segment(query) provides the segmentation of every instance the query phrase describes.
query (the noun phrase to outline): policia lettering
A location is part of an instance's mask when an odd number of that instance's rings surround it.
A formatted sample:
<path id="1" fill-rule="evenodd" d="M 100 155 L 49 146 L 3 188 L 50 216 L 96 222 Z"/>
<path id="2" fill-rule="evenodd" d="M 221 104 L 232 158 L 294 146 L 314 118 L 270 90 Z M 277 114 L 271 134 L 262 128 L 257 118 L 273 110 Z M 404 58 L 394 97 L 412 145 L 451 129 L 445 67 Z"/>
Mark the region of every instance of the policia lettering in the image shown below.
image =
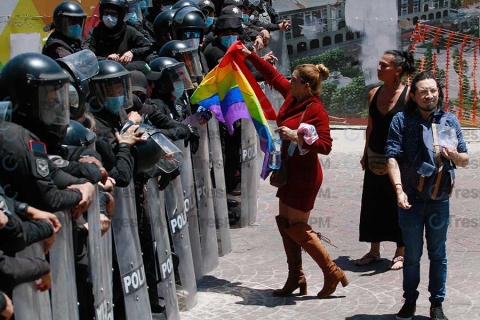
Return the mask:
<path id="1" fill-rule="evenodd" d="M 145 273 L 143 263 L 140 267 L 122 276 L 122 283 L 124 291 L 125 296 L 131 295 L 140 289 L 145 285 Z"/>

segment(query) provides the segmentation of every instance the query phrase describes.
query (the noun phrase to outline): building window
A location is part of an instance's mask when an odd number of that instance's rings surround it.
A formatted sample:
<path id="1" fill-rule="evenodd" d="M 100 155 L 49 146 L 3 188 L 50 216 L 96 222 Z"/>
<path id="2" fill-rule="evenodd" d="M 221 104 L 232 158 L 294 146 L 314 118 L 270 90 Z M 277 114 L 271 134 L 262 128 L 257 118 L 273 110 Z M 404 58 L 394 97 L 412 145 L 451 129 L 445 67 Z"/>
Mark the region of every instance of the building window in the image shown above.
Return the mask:
<path id="1" fill-rule="evenodd" d="M 406 7 L 405 7 L 401 9 L 401 15 L 403 16 L 408 14 L 408 11 Z"/>
<path id="2" fill-rule="evenodd" d="M 327 36 L 328 37 L 324 37 L 322 41 L 322 46 L 330 46 L 331 44 L 331 37 Z"/>
<path id="3" fill-rule="evenodd" d="M 413 12 L 415 13 L 419 12 L 419 5 L 417 4 L 416 3 L 413 7 Z"/>
<path id="4" fill-rule="evenodd" d="M 341 8 L 340 8 L 336 10 L 336 18 L 338 19 L 342 18 L 342 12 Z"/>
<path id="5" fill-rule="evenodd" d="M 302 28 L 298 26 L 300 25 L 304 25 L 304 18 L 303 14 L 297 14 L 292 16 L 291 24 L 292 26 L 296 26 L 291 29 L 293 38 L 295 38 L 302 37 L 301 30 L 302 32 Z"/>
<path id="6" fill-rule="evenodd" d="M 443 17 L 448 17 L 448 10 L 444 10 L 446 11 L 443 11 Z"/>
<path id="7" fill-rule="evenodd" d="M 436 0 L 434 3 L 435 10 L 436 9 L 440 8 L 439 7 L 439 3 L 438 0 Z"/>
<path id="8" fill-rule="evenodd" d="M 313 49 L 317 49 L 321 46 L 320 45 L 319 39 L 313 39 L 310 43 L 310 47 L 311 51 Z"/>
<path id="9" fill-rule="evenodd" d="M 440 19 L 442 16 L 441 12 L 437 12 L 436 15 L 436 19 Z"/>
<path id="10" fill-rule="evenodd" d="M 354 32 L 353 34 L 350 30 L 349 32 L 347 32 L 346 36 L 346 40 L 349 41 L 354 39 Z"/>
<path id="11" fill-rule="evenodd" d="M 343 20 L 339 22 L 338 25 L 338 30 L 344 29 L 346 26 L 346 24 L 344 20 Z"/>
<path id="12" fill-rule="evenodd" d="M 335 35 L 335 41 L 336 45 L 338 43 L 342 43 L 343 41 L 343 34 L 339 34 Z"/>
<path id="13" fill-rule="evenodd" d="M 430 13 L 428 17 L 429 20 L 434 20 L 434 14 L 432 13 Z"/>
<path id="14" fill-rule="evenodd" d="M 322 9 L 320 10 L 321 14 L 321 19 L 327 19 L 328 17 L 328 15 L 327 8 Z"/>
<path id="15" fill-rule="evenodd" d="M 287 50 L 289 55 L 292 55 L 293 53 L 293 46 L 291 45 L 287 45 Z"/>
<path id="16" fill-rule="evenodd" d="M 421 1 L 417 0 L 413 0 L 414 5 L 415 4 L 417 4 Z"/>
<path id="17" fill-rule="evenodd" d="M 297 53 L 299 53 L 303 52 L 307 50 L 306 44 L 305 42 L 301 42 L 297 44 Z"/>
<path id="18" fill-rule="evenodd" d="M 402 0 L 401 4 L 403 5 L 401 6 L 405 6 L 408 5 L 408 0 Z"/>
<path id="19" fill-rule="evenodd" d="M 291 40 L 292 38 L 292 34 L 290 32 L 286 32 L 285 34 L 286 40 Z"/>
<path id="20" fill-rule="evenodd" d="M 429 5 L 427 4 L 424 5 L 424 10 L 422 11 L 427 12 L 428 12 L 429 8 Z"/>
<path id="21" fill-rule="evenodd" d="M 313 25 L 312 17 L 312 13 L 310 12 L 306 12 L 304 16 L 304 25 L 309 26 Z"/>
<path id="22" fill-rule="evenodd" d="M 449 7 L 449 3 L 448 0 L 445 0 L 444 3 L 444 7 Z"/>
<path id="23" fill-rule="evenodd" d="M 427 20 L 426 15 L 422 15 L 420 19 L 422 20 L 426 20 L 426 18 Z"/>

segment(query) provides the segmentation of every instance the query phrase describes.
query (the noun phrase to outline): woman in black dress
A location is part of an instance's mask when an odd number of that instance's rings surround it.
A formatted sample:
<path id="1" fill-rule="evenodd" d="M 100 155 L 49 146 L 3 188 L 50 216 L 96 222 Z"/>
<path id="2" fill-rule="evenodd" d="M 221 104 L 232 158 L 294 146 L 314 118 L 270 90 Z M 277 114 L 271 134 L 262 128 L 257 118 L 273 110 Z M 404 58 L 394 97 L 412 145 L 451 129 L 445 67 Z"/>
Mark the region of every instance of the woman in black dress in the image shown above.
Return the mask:
<path id="1" fill-rule="evenodd" d="M 394 50 L 389 50 L 384 53 L 377 68 L 378 79 L 383 81 L 383 85 L 372 89 L 369 94 L 369 109 L 368 126 L 366 132 L 366 142 L 363 156 L 361 160 L 362 169 L 365 170 L 361 207 L 360 226 L 360 242 L 371 242 L 371 250 L 361 258 L 355 261 L 355 265 L 364 265 L 381 261 L 380 254 L 380 242 L 385 241 L 396 242 L 397 248 L 390 268 L 397 271 L 403 267 L 404 246 L 400 229 L 398 223 L 398 219 L 396 195 L 389 179 L 386 168 L 385 149 L 388 131 L 393 116 L 399 111 L 403 111 L 405 103 L 408 98 L 409 87 L 401 81 L 402 76 L 410 74 L 415 71 L 414 59 L 411 53 Z"/>

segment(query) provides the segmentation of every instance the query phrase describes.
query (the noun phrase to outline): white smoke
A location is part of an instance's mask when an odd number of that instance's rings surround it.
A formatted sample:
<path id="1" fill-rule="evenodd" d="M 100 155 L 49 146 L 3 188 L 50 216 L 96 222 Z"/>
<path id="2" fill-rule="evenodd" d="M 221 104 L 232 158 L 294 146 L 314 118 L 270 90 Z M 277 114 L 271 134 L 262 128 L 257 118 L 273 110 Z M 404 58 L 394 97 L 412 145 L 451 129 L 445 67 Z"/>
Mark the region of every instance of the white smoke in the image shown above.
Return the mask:
<path id="1" fill-rule="evenodd" d="M 346 0 L 345 11 L 346 25 L 353 31 L 358 31 L 362 33 L 362 42 L 361 46 L 362 50 L 360 59 L 365 76 L 366 85 L 378 82 L 376 71 L 379 60 L 386 50 L 398 49 L 399 45 L 398 28 L 397 22 L 398 18 L 397 0 Z"/>

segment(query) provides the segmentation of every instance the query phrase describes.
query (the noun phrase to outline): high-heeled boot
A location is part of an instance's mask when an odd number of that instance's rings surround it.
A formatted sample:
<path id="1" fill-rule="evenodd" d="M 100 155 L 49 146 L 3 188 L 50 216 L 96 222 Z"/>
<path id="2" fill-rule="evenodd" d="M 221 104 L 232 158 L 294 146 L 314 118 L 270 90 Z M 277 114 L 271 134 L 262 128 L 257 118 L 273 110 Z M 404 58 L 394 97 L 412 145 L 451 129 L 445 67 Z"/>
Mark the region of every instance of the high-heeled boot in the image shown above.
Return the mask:
<path id="1" fill-rule="evenodd" d="M 302 269 L 301 248 L 293 239 L 289 237 L 285 230 L 289 225 L 288 219 L 278 216 L 276 218 L 277 224 L 283 243 L 287 258 L 288 270 L 288 277 L 284 287 L 273 291 L 273 296 L 282 297 L 290 295 L 298 288 L 300 289 L 299 295 L 305 295 L 307 292 L 307 285 L 305 276 Z"/>
<path id="2" fill-rule="evenodd" d="M 324 284 L 322 290 L 317 295 L 318 297 L 323 298 L 327 297 L 334 293 L 338 284 L 341 282 L 343 287 L 347 286 L 349 283 L 345 273 L 332 261 L 323 245 L 322 244 L 318 236 L 308 224 L 296 224 L 289 227 L 285 230 L 287 234 L 309 254 L 322 270 L 324 274 Z"/>

